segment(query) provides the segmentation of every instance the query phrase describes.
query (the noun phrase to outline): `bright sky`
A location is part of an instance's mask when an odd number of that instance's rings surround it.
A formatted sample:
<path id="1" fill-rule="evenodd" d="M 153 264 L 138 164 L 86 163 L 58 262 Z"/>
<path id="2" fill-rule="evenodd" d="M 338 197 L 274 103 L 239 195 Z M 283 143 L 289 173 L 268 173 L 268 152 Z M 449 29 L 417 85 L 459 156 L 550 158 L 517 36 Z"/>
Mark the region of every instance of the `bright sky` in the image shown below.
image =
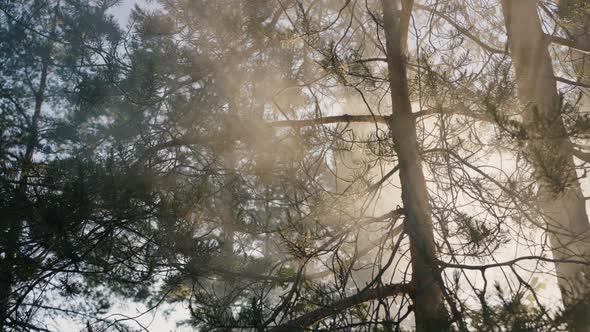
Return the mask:
<path id="1" fill-rule="evenodd" d="M 111 10 L 112 13 L 119 22 L 123 25 L 127 24 L 129 14 L 136 2 L 140 5 L 144 5 L 146 1 L 142 0 L 122 0 L 120 4 Z"/>

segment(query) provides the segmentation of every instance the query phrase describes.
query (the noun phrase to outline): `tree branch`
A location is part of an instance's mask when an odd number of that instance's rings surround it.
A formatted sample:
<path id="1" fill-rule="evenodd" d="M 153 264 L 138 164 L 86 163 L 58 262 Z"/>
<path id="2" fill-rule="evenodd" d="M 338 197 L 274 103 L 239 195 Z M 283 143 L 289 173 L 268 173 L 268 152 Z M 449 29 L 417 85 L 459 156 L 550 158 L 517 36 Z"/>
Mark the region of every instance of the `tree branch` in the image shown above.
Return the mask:
<path id="1" fill-rule="evenodd" d="M 325 124 L 346 123 L 376 123 L 389 124 L 392 116 L 372 115 L 356 115 L 342 114 L 344 115 L 322 117 L 313 119 L 295 120 L 282 120 L 265 123 L 270 127 L 274 128 L 287 127 L 301 127 Z M 195 137 L 180 137 L 169 141 L 157 144 L 145 150 L 133 166 L 139 165 L 152 155 L 164 149 L 198 144 L 206 141 Z M 441 114 L 458 115 L 462 115 L 475 118 L 484 121 L 490 121 L 489 117 L 483 114 L 479 114 L 469 110 L 466 106 L 461 109 L 445 111 Z M 414 113 L 415 118 L 429 115 L 441 113 L 440 111 L 433 109 L 426 110 Z"/>
<path id="2" fill-rule="evenodd" d="M 572 149 L 573 155 L 579 159 L 585 162 L 590 162 L 590 153 L 586 152 L 576 149 Z"/>
<path id="3" fill-rule="evenodd" d="M 321 307 L 315 310 L 268 330 L 272 332 L 291 331 L 307 327 L 322 320 L 323 319 L 365 302 L 387 297 L 391 297 L 403 294 L 408 294 L 412 292 L 412 286 L 409 284 L 390 284 L 381 287 L 370 289 L 340 300 L 336 301 L 329 305 Z"/>
<path id="4" fill-rule="evenodd" d="M 590 266 L 590 262 L 586 260 L 577 259 L 553 259 L 542 256 L 523 256 L 507 261 L 494 263 L 490 264 L 480 265 L 469 265 L 453 263 L 439 261 L 439 265 L 444 268 L 455 268 L 469 270 L 477 270 L 484 271 L 488 269 L 514 265 L 522 261 L 531 260 L 536 260 L 544 262 L 555 263 L 563 263 L 578 264 L 588 266 Z"/>
<path id="5" fill-rule="evenodd" d="M 583 82 L 578 82 L 564 78 L 556 76 L 554 76 L 554 78 L 556 81 L 571 85 L 586 88 L 590 88 L 590 85 L 582 83 Z"/>
<path id="6" fill-rule="evenodd" d="M 176 138 L 169 141 L 157 144 L 145 150 L 144 152 L 132 166 L 132 168 L 142 164 L 148 158 L 155 153 L 168 148 L 177 147 L 196 144 L 203 141 L 195 137 L 183 137 L 179 138 Z"/>
<path id="7" fill-rule="evenodd" d="M 388 124 L 390 116 L 356 115 L 343 114 L 345 115 L 323 117 L 319 118 L 312 119 L 298 120 L 283 120 L 279 121 L 269 122 L 268 125 L 272 127 L 300 127 L 318 125 L 322 124 L 345 123 L 381 123 Z"/>
<path id="8" fill-rule="evenodd" d="M 483 49 L 491 53 L 498 54 L 503 54 L 507 53 L 507 51 L 495 48 L 482 41 L 479 37 L 470 32 L 467 28 L 465 28 L 458 23 L 452 18 L 437 10 L 429 6 L 415 4 L 414 7 L 423 10 L 430 12 L 446 21 L 465 36 L 470 39 L 478 45 Z"/>
<path id="9" fill-rule="evenodd" d="M 399 235 L 403 231 L 404 225 L 402 224 L 393 229 L 392 231 L 383 235 L 376 243 L 372 243 L 366 246 L 357 252 L 353 258 L 346 260 L 344 264 L 345 266 L 349 264 L 353 263 L 354 260 L 362 257 L 378 246 L 378 244 L 382 241 L 387 237 L 392 238 Z M 325 277 L 335 272 L 329 269 L 326 270 L 310 274 L 306 274 L 305 278 L 309 280 Z"/>
<path id="10" fill-rule="evenodd" d="M 378 181 L 374 184 L 370 186 L 368 191 L 371 192 L 375 190 L 376 190 L 391 177 L 400 169 L 399 165 L 396 165 L 395 167 L 386 174 Z"/>
<path id="11" fill-rule="evenodd" d="M 452 109 L 448 109 L 434 108 L 425 109 L 421 111 L 415 112 L 413 114 L 415 118 L 418 118 L 431 115 L 456 115 L 463 116 L 487 122 L 495 122 L 493 118 L 488 114 L 471 110 L 467 106 L 458 104 Z"/>
<path id="12" fill-rule="evenodd" d="M 581 45 L 570 39 L 565 38 L 557 36 L 551 36 L 547 35 L 548 40 L 552 43 L 568 47 L 582 53 L 590 54 L 590 49 Z"/>

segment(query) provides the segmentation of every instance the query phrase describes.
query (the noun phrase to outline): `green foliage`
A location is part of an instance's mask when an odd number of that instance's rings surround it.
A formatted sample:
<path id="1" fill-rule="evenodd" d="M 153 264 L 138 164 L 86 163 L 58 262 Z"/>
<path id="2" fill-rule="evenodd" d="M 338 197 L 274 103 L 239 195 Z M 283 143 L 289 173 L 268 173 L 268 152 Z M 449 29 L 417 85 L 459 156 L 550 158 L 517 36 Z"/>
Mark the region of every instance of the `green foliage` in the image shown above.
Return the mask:
<path id="1" fill-rule="evenodd" d="M 512 331 L 517 332 L 550 331 L 558 331 L 559 323 L 551 319 L 545 310 L 534 305 L 526 304 L 524 300 L 524 293 L 519 293 L 512 295 L 505 294 L 498 284 L 497 287 L 499 304 L 495 304 L 491 305 L 485 304 L 482 310 L 473 314 L 471 322 L 471 327 L 479 331 Z"/>
<path id="2" fill-rule="evenodd" d="M 492 253 L 508 243 L 507 235 L 503 229 L 501 224 L 491 225 L 483 221 L 463 213 L 460 213 L 455 221 L 457 226 L 456 233 L 454 235 L 461 239 L 464 239 L 464 249 L 466 255 L 476 258 L 484 256 L 488 253 Z"/>

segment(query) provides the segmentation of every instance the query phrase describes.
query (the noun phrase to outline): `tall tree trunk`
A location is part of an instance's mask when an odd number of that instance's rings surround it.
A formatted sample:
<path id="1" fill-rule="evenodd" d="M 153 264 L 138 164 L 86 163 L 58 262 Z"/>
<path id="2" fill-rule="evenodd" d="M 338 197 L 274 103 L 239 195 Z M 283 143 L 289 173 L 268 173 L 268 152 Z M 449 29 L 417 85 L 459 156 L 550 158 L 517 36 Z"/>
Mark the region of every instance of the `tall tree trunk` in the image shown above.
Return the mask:
<path id="1" fill-rule="evenodd" d="M 27 208 L 27 193 L 29 180 L 33 166 L 33 158 L 39 139 L 39 131 L 42 108 L 45 101 L 49 73 L 51 61 L 51 54 L 53 50 L 53 41 L 55 37 L 57 25 L 60 1 L 57 1 L 54 8 L 54 15 L 51 24 L 50 37 L 47 42 L 47 47 L 42 55 L 41 64 L 41 69 L 38 88 L 30 87 L 34 92 L 35 99 L 33 113 L 27 138 L 24 144 L 25 151 L 20 170 L 19 179 L 15 194 L 16 201 L 13 205 L 14 212 L 9 216 L 5 216 L 6 227 L 7 231 L 7 244 L 4 252 L 4 256 L 0 261 L 0 332 L 7 331 L 9 317 L 19 308 L 17 307 L 11 308 L 11 300 L 14 290 L 16 273 L 15 268 L 19 258 L 18 255 L 20 248 L 20 241 L 22 234 L 24 221 L 20 215 L 20 212 Z"/>
<path id="2" fill-rule="evenodd" d="M 25 152 L 20 171 L 20 176 L 16 191 L 16 200 L 14 208 L 16 212 L 9 216 L 7 221 L 7 247 L 5 248 L 4 257 L 0 263 L 0 269 L 2 273 L 0 275 L 0 332 L 6 330 L 7 324 L 9 317 L 14 310 L 11 307 L 11 298 L 14 286 L 15 273 L 14 269 L 18 259 L 19 246 L 23 225 L 23 221 L 20 216 L 19 212 L 26 208 L 28 183 L 31 171 L 33 167 L 33 157 L 38 141 L 38 133 L 42 107 L 45 99 L 45 93 L 49 69 L 51 46 L 50 44 L 42 64 L 39 86 L 35 94 L 35 103 L 27 140 L 25 144 Z"/>
<path id="3" fill-rule="evenodd" d="M 571 144 L 567 135 L 560 113 L 560 104 L 547 42 L 538 17 L 536 0 L 503 0 L 502 4 L 509 40 L 509 45 L 516 73 L 517 92 L 523 108 L 522 117 L 529 134 L 526 152 L 533 166 L 539 186 L 538 195 L 538 204 L 546 222 L 554 259 L 559 260 L 587 260 L 590 253 L 590 243 L 587 238 L 590 231 L 590 227 L 585 208 L 585 200 L 576 173 Z M 589 291 L 581 279 L 585 267 L 581 264 L 556 262 L 556 270 L 564 304 L 568 305 L 576 302 L 581 294 Z M 588 325 L 577 331 L 590 331 Z"/>
<path id="4" fill-rule="evenodd" d="M 413 300 L 417 332 L 444 331 L 448 329 L 448 315 L 445 308 L 442 287 L 442 279 L 436 261 L 436 250 L 433 232 L 431 214 L 426 185 L 419 154 L 415 120 L 412 114 L 406 72 L 405 46 L 402 42 L 406 40 L 407 29 L 403 29 L 408 19 L 411 11 L 412 1 L 404 0 L 404 9 L 400 0 L 382 0 L 384 17 L 384 24 L 392 105 L 392 119 L 389 124 L 398 158 L 402 195 L 405 217 L 405 229 L 409 237 L 412 262 L 412 282 L 415 288 Z"/>

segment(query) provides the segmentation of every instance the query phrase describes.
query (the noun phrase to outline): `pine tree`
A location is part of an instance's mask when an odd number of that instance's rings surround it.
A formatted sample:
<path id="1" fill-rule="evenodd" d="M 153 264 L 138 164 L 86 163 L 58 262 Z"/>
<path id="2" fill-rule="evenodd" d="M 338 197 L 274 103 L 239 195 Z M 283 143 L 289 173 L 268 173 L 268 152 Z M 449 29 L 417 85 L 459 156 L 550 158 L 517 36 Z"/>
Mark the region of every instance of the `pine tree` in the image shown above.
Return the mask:
<path id="1" fill-rule="evenodd" d="M 76 265 L 85 249 L 76 247 L 77 241 L 83 241 L 79 236 L 84 233 L 80 222 L 86 208 L 83 195 L 84 175 L 71 168 L 71 173 L 62 175 L 56 184 L 54 177 L 55 164 L 63 163 L 61 167 L 74 166 L 63 162 L 72 151 L 71 140 L 61 123 L 78 114 L 77 93 L 84 83 L 98 77 L 105 63 L 96 58 L 107 55 L 109 48 L 114 46 L 120 37 L 120 31 L 106 13 L 108 2 L 93 7 L 83 1 L 20 1 L 1 4 L 0 77 L 2 138 L 1 142 L 2 204 L 2 252 L 0 286 L 0 330 L 25 330 L 37 328 L 31 316 L 36 312 L 37 302 L 42 299 L 37 291 L 43 292 L 57 273 Z M 70 197 L 76 191 L 82 196 Z"/>

